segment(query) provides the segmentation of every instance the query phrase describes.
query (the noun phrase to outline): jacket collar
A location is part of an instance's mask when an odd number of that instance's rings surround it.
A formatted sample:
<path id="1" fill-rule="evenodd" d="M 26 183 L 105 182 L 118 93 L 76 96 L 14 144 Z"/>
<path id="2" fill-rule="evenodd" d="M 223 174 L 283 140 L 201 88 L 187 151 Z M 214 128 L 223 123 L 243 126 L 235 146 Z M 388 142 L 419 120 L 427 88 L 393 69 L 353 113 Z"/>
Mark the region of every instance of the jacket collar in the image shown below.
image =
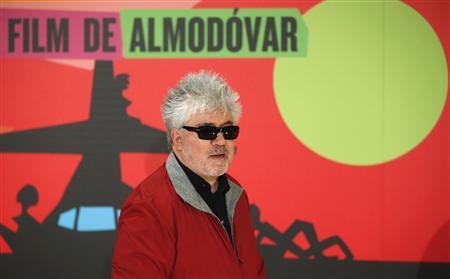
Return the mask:
<path id="1" fill-rule="evenodd" d="M 193 207 L 201 211 L 206 212 L 210 214 L 215 216 L 207 204 L 197 192 L 187 176 L 179 164 L 173 152 L 171 152 L 167 160 L 165 165 L 170 181 L 171 181 L 176 193 L 187 203 Z M 225 196 L 226 200 L 227 211 L 230 223 L 232 227 L 234 213 L 237 201 L 238 201 L 243 191 L 243 189 L 227 178 L 228 183 L 230 187 Z"/>

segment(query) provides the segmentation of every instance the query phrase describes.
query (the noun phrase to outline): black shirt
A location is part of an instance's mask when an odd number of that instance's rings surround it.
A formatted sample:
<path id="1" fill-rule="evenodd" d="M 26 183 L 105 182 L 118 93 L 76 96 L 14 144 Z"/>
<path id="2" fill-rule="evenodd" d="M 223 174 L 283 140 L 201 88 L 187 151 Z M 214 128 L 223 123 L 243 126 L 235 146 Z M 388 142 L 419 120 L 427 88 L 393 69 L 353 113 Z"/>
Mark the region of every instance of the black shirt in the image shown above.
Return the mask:
<path id="1" fill-rule="evenodd" d="M 195 189 L 203 199 L 212 211 L 220 220 L 220 221 L 224 226 L 226 230 L 230 240 L 232 239 L 231 230 L 227 212 L 225 195 L 230 187 L 227 179 L 225 174 L 218 177 L 218 188 L 216 192 L 212 194 L 210 184 L 201 177 L 195 173 L 187 167 L 175 156 L 178 162 L 194 187 Z"/>

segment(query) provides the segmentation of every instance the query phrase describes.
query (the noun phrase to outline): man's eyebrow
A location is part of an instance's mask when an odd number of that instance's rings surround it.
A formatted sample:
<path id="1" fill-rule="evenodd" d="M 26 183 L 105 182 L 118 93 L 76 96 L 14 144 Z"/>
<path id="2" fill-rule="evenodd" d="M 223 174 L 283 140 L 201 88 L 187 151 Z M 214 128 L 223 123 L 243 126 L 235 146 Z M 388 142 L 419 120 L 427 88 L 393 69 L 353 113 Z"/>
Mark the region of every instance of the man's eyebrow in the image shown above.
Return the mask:
<path id="1" fill-rule="evenodd" d="M 205 126 L 215 126 L 215 124 L 210 122 L 205 122 L 201 123 L 197 125 L 198 127 Z M 229 125 L 235 123 L 231 120 L 229 120 L 225 122 L 218 126 L 221 127 L 227 125 Z"/>
<path id="2" fill-rule="evenodd" d="M 202 122 L 204 123 L 200 123 L 196 125 L 197 127 L 206 126 L 216 126 L 212 123 L 208 122 Z"/>
<path id="3" fill-rule="evenodd" d="M 233 124 L 235 123 L 231 120 L 229 120 L 220 125 L 220 127 L 227 125 Z"/>

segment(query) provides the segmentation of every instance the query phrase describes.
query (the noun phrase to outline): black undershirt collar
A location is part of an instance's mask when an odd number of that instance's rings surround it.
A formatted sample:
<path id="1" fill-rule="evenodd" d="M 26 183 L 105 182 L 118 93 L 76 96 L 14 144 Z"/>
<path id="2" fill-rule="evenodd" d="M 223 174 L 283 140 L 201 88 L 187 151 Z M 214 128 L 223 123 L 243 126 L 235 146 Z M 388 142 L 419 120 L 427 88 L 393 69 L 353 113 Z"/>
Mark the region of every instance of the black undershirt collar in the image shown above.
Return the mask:
<path id="1" fill-rule="evenodd" d="M 206 203 L 215 215 L 219 218 L 221 222 L 224 226 L 226 230 L 230 240 L 232 239 L 230 226 L 227 212 L 225 194 L 230 188 L 228 181 L 225 174 L 218 177 L 218 187 L 216 192 L 214 193 L 211 192 L 211 185 L 201 177 L 195 173 L 187 167 L 175 156 L 179 164 L 198 193 Z"/>

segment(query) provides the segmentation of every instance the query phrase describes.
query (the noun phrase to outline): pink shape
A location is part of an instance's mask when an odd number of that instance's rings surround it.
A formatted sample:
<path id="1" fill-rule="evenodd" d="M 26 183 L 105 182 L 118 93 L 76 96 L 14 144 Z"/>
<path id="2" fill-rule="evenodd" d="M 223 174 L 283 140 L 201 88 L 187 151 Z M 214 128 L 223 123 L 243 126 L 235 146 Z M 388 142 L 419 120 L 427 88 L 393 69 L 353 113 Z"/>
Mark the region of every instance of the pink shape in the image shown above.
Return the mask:
<path id="1" fill-rule="evenodd" d="M 48 59 L 49 62 L 58 63 L 56 64 L 61 64 L 77 68 L 87 70 L 93 70 L 94 68 L 94 60 L 86 59 L 73 59 L 69 60 L 65 59 Z"/>

